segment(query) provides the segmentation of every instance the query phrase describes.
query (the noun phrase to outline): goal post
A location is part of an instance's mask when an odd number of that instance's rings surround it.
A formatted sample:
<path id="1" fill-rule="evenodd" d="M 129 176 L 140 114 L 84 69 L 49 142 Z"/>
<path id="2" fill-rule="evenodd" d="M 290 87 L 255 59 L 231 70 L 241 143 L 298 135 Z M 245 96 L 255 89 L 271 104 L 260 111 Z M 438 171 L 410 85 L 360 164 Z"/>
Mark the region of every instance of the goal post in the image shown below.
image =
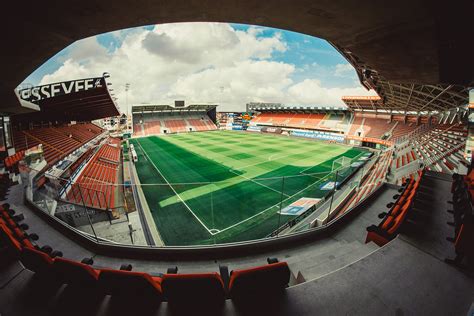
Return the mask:
<path id="1" fill-rule="evenodd" d="M 350 171 L 350 170 L 352 159 L 345 156 L 343 156 L 338 158 L 333 161 L 332 166 L 331 172 L 335 174 L 337 171 L 338 177 L 343 178 L 347 176 Z"/>

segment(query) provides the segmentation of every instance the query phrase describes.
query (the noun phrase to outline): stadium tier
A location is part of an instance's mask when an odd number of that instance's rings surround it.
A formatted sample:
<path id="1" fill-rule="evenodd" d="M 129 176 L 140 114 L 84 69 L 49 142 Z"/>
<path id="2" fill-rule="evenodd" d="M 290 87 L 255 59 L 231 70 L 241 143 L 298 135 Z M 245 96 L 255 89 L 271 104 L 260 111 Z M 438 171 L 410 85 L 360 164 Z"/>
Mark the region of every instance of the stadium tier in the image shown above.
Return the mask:
<path id="1" fill-rule="evenodd" d="M 414 131 L 419 127 L 416 123 L 411 123 L 413 122 L 407 123 L 399 121 L 398 121 L 393 129 L 391 133 L 391 138 L 392 140 L 396 140 L 399 138 L 404 137 L 408 135 Z"/>
<path id="2" fill-rule="evenodd" d="M 133 106 L 133 135 L 136 137 L 155 135 L 181 133 L 185 132 L 206 131 L 217 129 L 215 122 L 211 119 L 209 115 L 213 116 L 215 121 L 215 106 L 201 105 L 191 105 L 183 109 L 181 108 L 174 108 L 170 106 Z"/>
<path id="3" fill-rule="evenodd" d="M 117 145 L 103 144 L 88 163 L 86 165 L 70 188 L 67 194 L 67 200 L 78 204 L 83 203 L 88 206 L 100 209 L 112 210 L 115 206 L 115 197 L 117 188 L 118 170 L 120 163 L 120 149 Z"/>
<path id="4" fill-rule="evenodd" d="M 85 124 L 78 124 L 41 128 L 37 128 L 25 130 L 21 130 L 13 129 L 13 139 L 14 145 L 17 150 L 25 150 L 41 144 L 43 148 L 45 159 L 50 166 L 55 163 L 60 159 L 66 156 L 103 132 L 103 130 L 94 124 L 87 123 Z"/>

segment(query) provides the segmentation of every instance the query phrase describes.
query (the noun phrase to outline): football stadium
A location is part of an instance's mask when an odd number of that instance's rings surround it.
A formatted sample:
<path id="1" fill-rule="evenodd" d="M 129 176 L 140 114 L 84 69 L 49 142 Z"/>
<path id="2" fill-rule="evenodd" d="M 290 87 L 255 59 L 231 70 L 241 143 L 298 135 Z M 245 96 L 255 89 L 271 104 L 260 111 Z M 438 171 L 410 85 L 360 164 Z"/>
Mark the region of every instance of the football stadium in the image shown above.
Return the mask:
<path id="1" fill-rule="evenodd" d="M 232 1 L 136 3 L 73 0 L 55 5 L 18 2 L 4 20 L 9 26 L 2 55 L 4 78 L 0 88 L 0 315 L 384 315 L 470 315 L 474 313 L 474 118 L 474 67 L 471 16 L 474 11 L 472 1 L 439 4 L 416 0 L 382 4 L 376 1 L 290 2 Z"/>

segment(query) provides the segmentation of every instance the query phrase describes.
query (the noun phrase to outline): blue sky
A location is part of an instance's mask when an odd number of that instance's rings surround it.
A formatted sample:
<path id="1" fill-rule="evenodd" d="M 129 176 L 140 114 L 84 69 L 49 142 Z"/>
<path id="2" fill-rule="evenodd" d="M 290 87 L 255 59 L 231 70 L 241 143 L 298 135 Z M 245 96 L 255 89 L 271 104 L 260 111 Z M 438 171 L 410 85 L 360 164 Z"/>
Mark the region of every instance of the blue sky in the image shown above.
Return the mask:
<path id="1" fill-rule="evenodd" d="M 123 108 L 123 88 L 126 82 L 131 84 L 131 103 L 172 102 L 172 98 L 184 98 L 191 102 L 216 102 L 227 108 L 242 108 L 246 102 L 275 102 L 335 106 L 341 106 L 340 97 L 344 94 L 367 94 L 358 81 L 355 71 L 348 63 L 327 41 L 302 34 L 283 30 L 237 24 L 209 23 L 177 23 L 128 29 L 100 35 L 76 42 L 55 55 L 23 81 L 34 85 L 51 82 L 76 79 L 81 76 L 99 76 L 105 71 L 109 72 L 119 99 L 118 104 Z M 208 86 L 203 85 L 203 80 L 209 82 Z"/>

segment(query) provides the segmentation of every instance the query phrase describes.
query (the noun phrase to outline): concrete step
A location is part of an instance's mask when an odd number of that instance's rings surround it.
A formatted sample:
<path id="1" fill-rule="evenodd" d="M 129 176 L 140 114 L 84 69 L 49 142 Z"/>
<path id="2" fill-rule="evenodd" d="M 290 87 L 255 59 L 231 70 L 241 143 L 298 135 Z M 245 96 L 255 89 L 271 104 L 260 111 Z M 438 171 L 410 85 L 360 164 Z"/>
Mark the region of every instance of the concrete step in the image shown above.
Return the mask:
<path id="1" fill-rule="evenodd" d="M 315 259 L 314 263 L 306 266 L 298 273 L 306 280 L 316 279 L 339 269 L 347 265 L 355 262 L 365 257 L 378 248 L 375 244 L 364 244 L 357 241 L 354 241 L 338 248 L 334 252 L 324 254 Z"/>
<path id="2" fill-rule="evenodd" d="M 296 274 L 304 267 L 310 267 L 316 265 L 327 257 L 331 256 L 335 253 L 340 249 L 345 249 L 342 251 L 347 251 L 347 246 L 349 243 L 345 241 L 342 241 L 331 239 L 327 240 L 323 240 L 322 243 L 317 245 L 311 253 L 307 253 L 303 256 L 299 256 L 295 257 L 285 258 L 289 265 L 291 270 Z"/>

